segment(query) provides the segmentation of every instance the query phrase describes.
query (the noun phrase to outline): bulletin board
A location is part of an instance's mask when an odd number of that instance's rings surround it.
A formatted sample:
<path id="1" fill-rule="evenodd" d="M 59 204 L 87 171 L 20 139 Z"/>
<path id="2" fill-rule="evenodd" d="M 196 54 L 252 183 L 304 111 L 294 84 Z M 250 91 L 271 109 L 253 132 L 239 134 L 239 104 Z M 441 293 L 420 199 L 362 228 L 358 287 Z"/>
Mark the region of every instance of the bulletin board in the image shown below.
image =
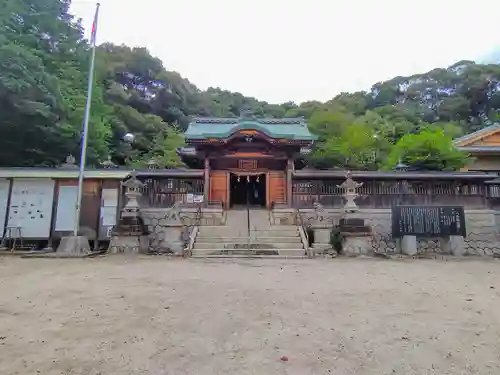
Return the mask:
<path id="1" fill-rule="evenodd" d="M 110 232 L 117 222 L 118 198 L 119 188 L 106 188 L 102 189 L 101 210 L 101 224 L 105 229 L 108 237 L 110 236 Z"/>
<path id="2" fill-rule="evenodd" d="M 50 179 L 14 179 L 12 189 L 11 200 L 9 210 L 8 225 L 21 227 L 22 235 L 25 238 L 34 238 L 39 239 L 44 238 L 49 238 L 54 194 L 54 181 Z"/>
<path id="3" fill-rule="evenodd" d="M 55 231 L 73 231 L 76 225 L 76 207 L 78 190 L 78 186 L 59 186 L 56 215 Z"/>
<path id="4" fill-rule="evenodd" d="M 5 226 L 5 222 L 7 211 L 8 197 L 9 195 L 10 181 L 6 179 L 0 179 L 0 237 L 3 236 Z"/>

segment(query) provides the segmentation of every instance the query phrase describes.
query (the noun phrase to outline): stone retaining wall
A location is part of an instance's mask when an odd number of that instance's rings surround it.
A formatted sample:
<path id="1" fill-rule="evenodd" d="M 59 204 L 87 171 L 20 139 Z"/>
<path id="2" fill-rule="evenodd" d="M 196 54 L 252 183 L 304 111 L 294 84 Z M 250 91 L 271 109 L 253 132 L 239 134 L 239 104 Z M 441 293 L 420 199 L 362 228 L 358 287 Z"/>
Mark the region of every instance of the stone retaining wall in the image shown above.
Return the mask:
<path id="1" fill-rule="evenodd" d="M 141 215 L 150 233 L 150 250 L 161 252 L 169 252 L 178 253 L 182 251 L 183 246 L 190 234 L 188 226 L 195 225 L 197 212 L 195 208 L 180 208 L 178 214 L 179 218 L 172 218 L 173 208 L 161 209 L 141 208 Z M 226 217 L 223 210 L 218 208 L 203 208 L 201 218 L 200 225 L 224 225 Z"/>
<path id="2" fill-rule="evenodd" d="M 490 256 L 496 253 L 500 253 L 500 237 L 499 232 L 500 214 L 492 210 L 465 210 L 467 235 L 465 239 L 465 255 L 482 255 Z M 357 213 L 351 214 L 353 218 L 364 218 L 366 224 L 371 226 L 374 234 L 371 242 L 373 250 L 377 252 L 392 253 L 396 253 L 400 251 L 398 239 L 393 239 L 391 235 L 391 209 L 360 209 Z M 319 225 L 320 227 L 331 228 L 338 223 L 343 214 L 342 210 L 325 208 L 321 215 L 323 219 Z M 428 239 L 418 239 L 418 253 L 441 253 L 441 239 L 430 238 Z M 295 210 L 289 210 L 287 214 L 284 209 L 271 215 L 278 221 L 293 224 L 295 220 Z M 316 212 L 312 209 L 300 210 L 301 217 L 304 223 L 308 223 L 317 227 Z"/>

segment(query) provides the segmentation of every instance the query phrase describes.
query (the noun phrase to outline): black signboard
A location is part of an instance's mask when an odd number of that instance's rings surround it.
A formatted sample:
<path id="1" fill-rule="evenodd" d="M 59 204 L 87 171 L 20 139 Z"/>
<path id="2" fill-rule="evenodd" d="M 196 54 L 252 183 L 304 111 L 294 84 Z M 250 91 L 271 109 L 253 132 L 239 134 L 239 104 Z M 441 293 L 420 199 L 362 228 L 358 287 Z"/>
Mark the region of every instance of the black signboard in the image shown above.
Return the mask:
<path id="1" fill-rule="evenodd" d="M 392 236 L 398 238 L 407 235 L 426 237 L 446 237 L 451 235 L 466 236 L 465 216 L 463 206 L 392 206 Z"/>

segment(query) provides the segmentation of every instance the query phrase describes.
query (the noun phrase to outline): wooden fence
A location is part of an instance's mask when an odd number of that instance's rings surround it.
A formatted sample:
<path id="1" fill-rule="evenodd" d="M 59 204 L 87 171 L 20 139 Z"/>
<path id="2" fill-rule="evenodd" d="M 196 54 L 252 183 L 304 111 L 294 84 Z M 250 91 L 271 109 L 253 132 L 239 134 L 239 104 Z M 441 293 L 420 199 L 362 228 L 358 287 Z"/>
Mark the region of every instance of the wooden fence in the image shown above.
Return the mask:
<path id="1" fill-rule="evenodd" d="M 436 179 L 428 180 L 368 180 L 356 179 L 357 182 L 363 182 L 362 186 L 357 189 L 359 196 L 356 200 L 356 204 L 361 208 L 389 208 L 394 205 L 461 205 L 469 209 L 493 208 L 500 207 L 500 184 L 490 183 L 483 181 L 440 181 Z M 310 207 L 314 202 L 318 202 L 327 207 L 342 208 L 345 202 L 343 198 L 343 189 L 339 187 L 345 179 L 302 179 L 292 181 L 292 206 L 297 207 Z"/>

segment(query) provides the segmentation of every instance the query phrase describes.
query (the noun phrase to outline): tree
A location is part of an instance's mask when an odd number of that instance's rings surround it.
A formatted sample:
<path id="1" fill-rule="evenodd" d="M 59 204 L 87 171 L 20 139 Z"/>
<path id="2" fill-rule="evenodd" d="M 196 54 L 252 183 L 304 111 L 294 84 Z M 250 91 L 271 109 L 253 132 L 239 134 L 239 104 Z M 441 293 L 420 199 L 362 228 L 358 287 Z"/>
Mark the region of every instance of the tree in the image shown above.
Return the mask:
<path id="1" fill-rule="evenodd" d="M 73 21 L 73 17 L 68 13 L 69 0 L 47 0 L 33 1 L 9 0 L 4 5 L 10 17 L 1 17 L 2 42 L 0 49 L 0 151 L 0 165 L 53 165 L 61 163 L 68 153 L 78 154 L 85 99 L 86 95 L 89 48 L 83 39 L 81 25 Z M 94 105 L 90 122 L 90 131 L 88 157 L 90 164 L 95 163 L 106 155 L 109 125 L 106 121 L 106 109 L 102 104 L 101 91 L 97 85 L 92 99 Z"/>
<path id="2" fill-rule="evenodd" d="M 303 116 L 308 122 L 311 131 L 320 137 L 309 160 L 314 166 L 371 169 L 378 169 L 388 155 L 393 155 L 392 147 L 410 135 L 443 131 L 446 137 L 456 137 L 491 124 L 500 120 L 500 65 L 483 65 L 468 61 L 461 61 L 447 68 L 440 68 L 406 77 L 398 77 L 374 84 L 368 92 L 342 93 L 324 103 L 313 100 L 298 104 L 291 101 L 280 104 L 269 103 L 219 88 L 201 90 L 178 73 L 165 69 L 161 61 L 142 47 L 133 48 L 105 43 L 97 49 L 96 71 L 89 128 L 88 164 L 96 164 L 110 157 L 119 165 L 145 160 L 152 155 L 162 159 L 165 166 L 179 166 L 175 148 L 182 143 L 179 137 L 194 116 L 238 117 L 243 109 L 249 109 L 258 117 L 287 117 Z M 4 0 L 0 5 L 0 166 L 55 165 L 63 161 L 68 153 L 78 155 L 86 96 L 90 47 L 84 38 L 82 25 L 68 11 L 70 0 Z M 135 134 L 135 143 L 130 146 L 121 141 L 126 132 Z M 437 163 L 433 168 L 450 166 Z"/>
<path id="3" fill-rule="evenodd" d="M 468 160 L 468 155 L 454 147 L 451 137 L 447 136 L 443 130 L 439 129 L 435 130 L 430 129 L 426 129 L 417 134 L 407 134 L 400 139 L 392 149 L 384 165 L 384 169 L 391 169 L 397 165 L 400 161 L 409 166 L 424 170 L 439 171 L 454 171 L 458 170 L 466 164 Z"/>
<path id="4" fill-rule="evenodd" d="M 151 162 L 154 162 L 157 167 L 162 168 L 179 168 L 184 166 L 179 157 L 177 150 L 184 145 L 184 137 L 174 126 L 167 126 L 155 136 L 153 144 L 149 151 L 133 162 L 132 165 L 138 168 L 145 167 Z"/>

